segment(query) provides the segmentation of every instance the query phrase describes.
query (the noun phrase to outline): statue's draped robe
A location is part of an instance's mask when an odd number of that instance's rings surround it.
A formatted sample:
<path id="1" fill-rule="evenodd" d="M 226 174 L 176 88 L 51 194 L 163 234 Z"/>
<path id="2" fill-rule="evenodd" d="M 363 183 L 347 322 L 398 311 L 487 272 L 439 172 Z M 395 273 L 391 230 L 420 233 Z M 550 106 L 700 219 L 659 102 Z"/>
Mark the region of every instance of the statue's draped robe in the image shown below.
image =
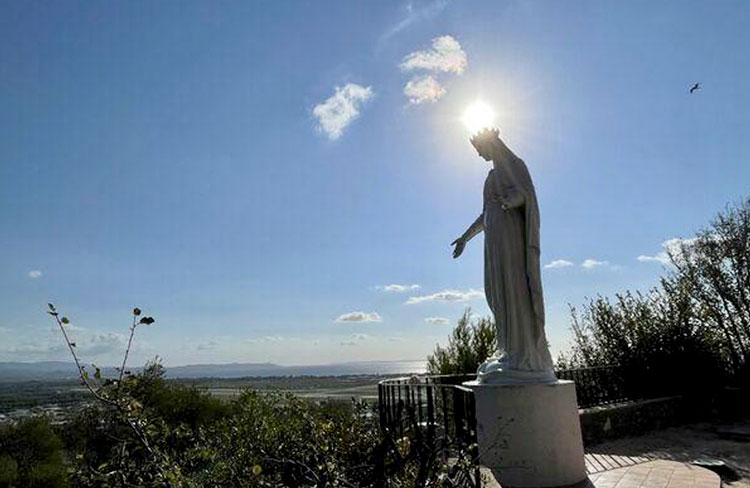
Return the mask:
<path id="1" fill-rule="evenodd" d="M 484 187 L 484 209 L 482 217 L 482 225 L 485 235 L 485 293 L 490 308 L 494 315 L 498 334 L 499 358 L 487 362 L 480 369 L 480 375 L 491 372 L 502 376 L 520 375 L 519 379 L 554 379 L 553 366 L 544 331 L 544 309 L 540 270 L 539 212 L 535 191 L 528 171 L 523 161 L 511 156 L 489 172 Z"/>

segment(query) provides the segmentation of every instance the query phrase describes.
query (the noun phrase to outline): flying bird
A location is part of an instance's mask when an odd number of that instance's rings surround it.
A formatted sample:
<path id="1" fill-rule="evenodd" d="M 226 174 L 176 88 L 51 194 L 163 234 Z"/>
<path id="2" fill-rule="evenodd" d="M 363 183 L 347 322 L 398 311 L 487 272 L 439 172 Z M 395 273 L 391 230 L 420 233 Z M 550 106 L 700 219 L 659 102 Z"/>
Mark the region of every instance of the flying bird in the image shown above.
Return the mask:
<path id="1" fill-rule="evenodd" d="M 690 92 L 691 94 L 695 91 L 701 89 L 701 84 L 700 82 L 696 82 L 689 90 L 689 94 Z"/>

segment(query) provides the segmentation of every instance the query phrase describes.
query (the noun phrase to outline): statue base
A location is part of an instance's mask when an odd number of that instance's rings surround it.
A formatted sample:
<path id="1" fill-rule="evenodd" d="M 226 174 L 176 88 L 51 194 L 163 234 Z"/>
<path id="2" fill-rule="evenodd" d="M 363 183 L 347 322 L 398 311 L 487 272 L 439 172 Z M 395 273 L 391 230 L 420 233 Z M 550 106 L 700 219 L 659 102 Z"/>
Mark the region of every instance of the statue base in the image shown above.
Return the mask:
<path id="1" fill-rule="evenodd" d="M 587 478 L 574 382 L 565 380 L 558 380 L 553 382 L 529 384 L 465 382 L 464 386 L 471 388 L 475 396 L 480 463 L 490 469 L 497 480 L 504 487 L 527 488 L 563 487 L 580 483 Z"/>
<path id="2" fill-rule="evenodd" d="M 488 359 L 479 366 L 477 373 L 477 382 L 480 384 L 523 384 L 556 383 L 557 379 L 551 364 L 548 370 L 522 370 L 509 368 L 505 357 L 498 358 L 494 357 Z"/>

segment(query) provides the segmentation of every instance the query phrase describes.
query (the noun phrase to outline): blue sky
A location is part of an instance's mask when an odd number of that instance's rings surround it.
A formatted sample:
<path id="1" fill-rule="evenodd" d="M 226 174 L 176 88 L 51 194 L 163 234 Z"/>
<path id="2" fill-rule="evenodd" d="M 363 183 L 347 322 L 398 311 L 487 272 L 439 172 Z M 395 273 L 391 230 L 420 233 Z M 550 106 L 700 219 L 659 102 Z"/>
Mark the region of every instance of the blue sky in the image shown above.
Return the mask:
<path id="1" fill-rule="evenodd" d="M 549 338 L 554 352 L 566 348 L 569 337 L 568 303 L 581 304 L 586 297 L 654 286 L 664 267 L 656 258 L 666 240 L 689 236 L 727 203 L 747 196 L 750 185 L 750 64 L 745 60 L 750 44 L 750 4 L 741 1 L 679 2 L 554 1 L 291 2 L 2 2 L 0 15 L 0 360 L 67 359 L 61 339 L 43 312 L 49 300 L 71 317 L 80 350 L 89 359 L 112 364 L 121 352 L 132 306 L 138 305 L 158 321 L 138 334 L 135 362 L 160 354 L 166 364 L 233 361 L 296 364 L 422 358 L 446 338 L 465 306 L 485 315 L 481 236 L 470 243 L 460 260 L 452 260 L 449 245 L 481 212 L 481 187 L 489 165 L 475 155 L 459 119 L 465 107 L 480 98 L 494 107 L 502 137 L 529 164 L 542 210 L 542 264 L 563 260 L 573 264 L 543 269 Z M 699 80 L 703 88 L 690 96 L 688 87 Z M 432 42 L 450 39 L 446 48 Z"/>

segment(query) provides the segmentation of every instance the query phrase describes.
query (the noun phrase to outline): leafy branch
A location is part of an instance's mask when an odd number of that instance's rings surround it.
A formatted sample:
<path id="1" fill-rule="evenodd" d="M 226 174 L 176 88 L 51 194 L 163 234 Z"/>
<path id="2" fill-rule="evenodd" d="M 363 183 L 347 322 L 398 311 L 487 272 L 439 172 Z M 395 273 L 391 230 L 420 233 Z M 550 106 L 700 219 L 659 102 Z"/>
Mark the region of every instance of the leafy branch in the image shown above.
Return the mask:
<path id="1" fill-rule="evenodd" d="M 59 327 L 76 365 L 80 381 L 97 400 L 103 404 L 112 408 L 119 414 L 119 418 L 128 426 L 142 446 L 148 453 L 152 460 L 156 461 L 158 456 L 152 447 L 148 437 L 143 427 L 144 423 L 131 414 L 137 410 L 138 402 L 134 399 L 120 393 L 127 360 L 137 325 L 151 325 L 156 321 L 151 317 L 143 317 L 139 320 L 137 319 L 141 314 L 140 308 L 133 308 L 133 322 L 130 328 L 130 335 L 128 343 L 120 370 L 115 394 L 109 393 L 107 389 L 101 385 L 101 373 L 100 368 L 96 367 L 94 377 L 99 384 L 95 387 L 92 383 L 88 373 L 82 364 L 76 352 L 77 343 L 71 341 L 65 326 L 71 325 L 68 317 L 61 316 L 53 304 L 48 302 L 48 314 L 53 317 Z"/>

